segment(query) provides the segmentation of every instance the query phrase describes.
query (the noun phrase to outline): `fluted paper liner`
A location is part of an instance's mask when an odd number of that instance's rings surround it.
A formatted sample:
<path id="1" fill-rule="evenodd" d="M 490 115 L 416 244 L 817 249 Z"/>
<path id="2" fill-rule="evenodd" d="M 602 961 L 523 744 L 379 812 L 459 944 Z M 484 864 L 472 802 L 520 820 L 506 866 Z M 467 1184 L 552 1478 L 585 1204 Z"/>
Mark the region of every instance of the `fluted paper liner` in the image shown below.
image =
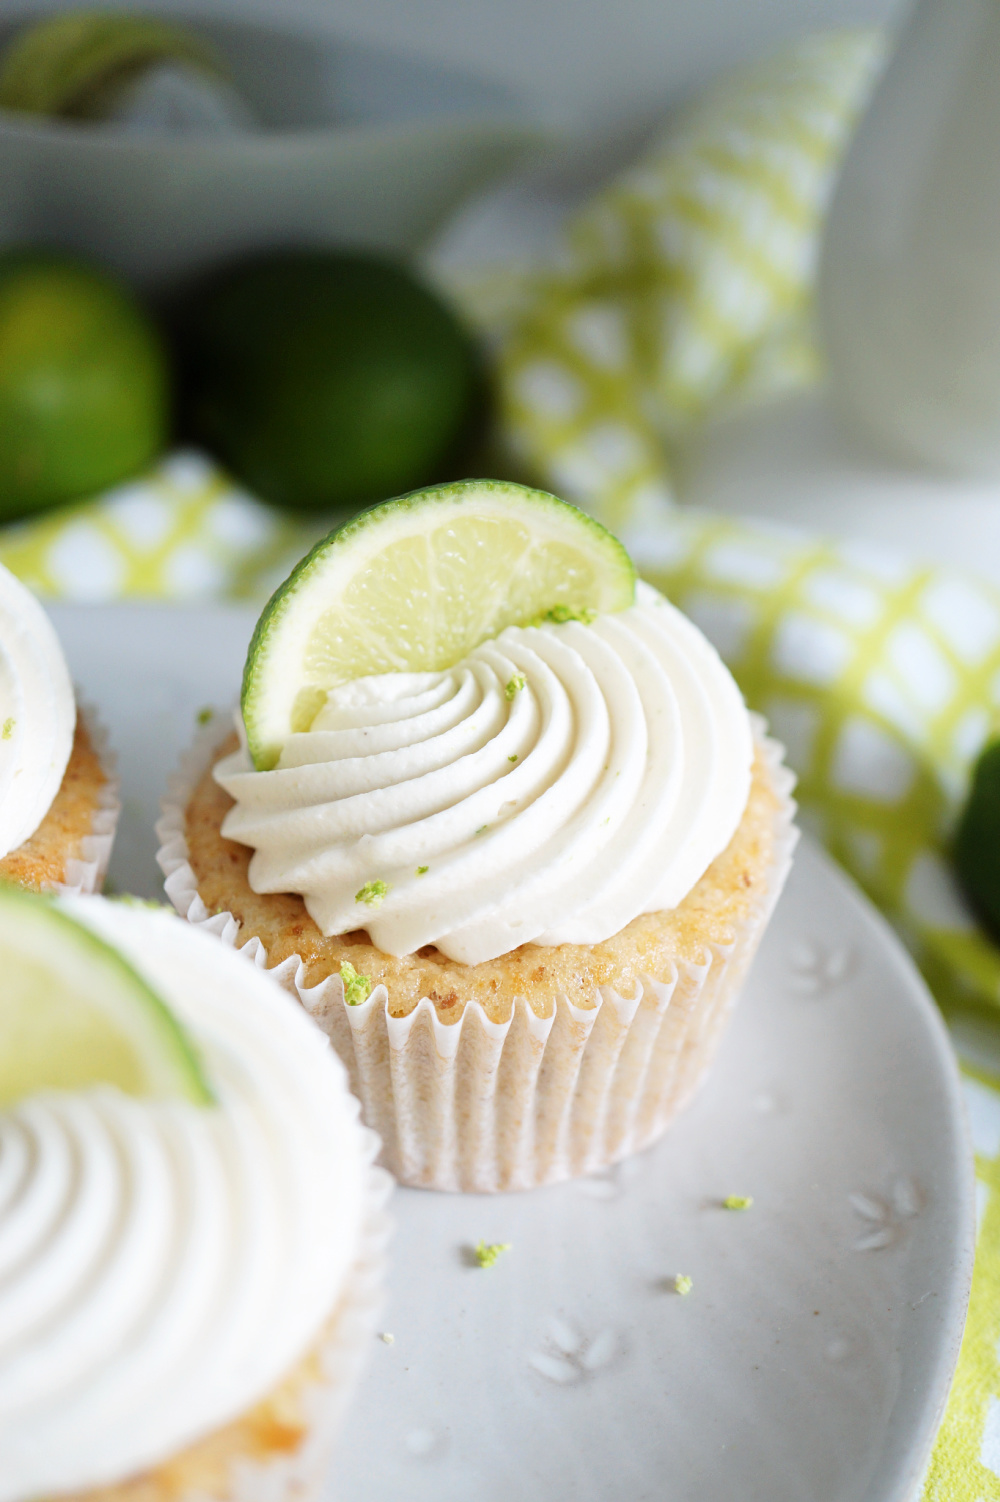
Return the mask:
<path id="1" fill-rule="evenodd" d="M 290 1450 L 283 1443 L 264 1458 L 240 1446 L 240 1420 L 211 1434 L 159 1466 L 117 1483 L 73 1494 L 66 1502 L 311 1502 L 328 1493 L 332 1455 L 347 1405 L 373 1348 L 378 1316 L 382 1307 L 386 1247 L 392 1224 L 385 1207 L 393 1185 L 389 1173 L 372 1165 L 381 1148 L 377 1136 L 362 1127 L 362 1148 L 368 1166 L 361 1229 L 356 1258 L 350 1269 L 339 1302 L 314 1347 L 307 1377 L 292 1374 L 291 1383 L 278 1389 L 289 1426 L 303 1430 L 301 1440 Z"/>
<path id="2" fill-rule="evenodd" d="M 78 713 L 85 723 L 93 747 L 105 777 L 105 781 L 98 795 L 98 804 L 93 814 L 90 834 L 81 839 L 81 855 L 67 859 L 64 870 L 64 881 L 55 885 L 53 890 L 66 895 L 88 895 L 101 891 L 107 870 L 121 808 L 120 787 L 116 759 L 110 749 L 108 733 L 92 705 L 78 705 Z"/>
<path id="3" fill-rule="evenodd" d="M 782 763 L 783 748 L 767 736 L 764 721 L 753 715 L 755 739 L 765 758 L 778 804 L 774 824 L 774 849 L 767 887 L 757 908 L 728 945 L 706 945 L 700 964 L 678 962 L 666 983 L 642 976 L 631 998 L 601 986 L 591 1007 L 579 1007 L 561 996 L 551 1016 L 542 1019 L 519 997 L 507 1023 L 491 1022 L 477 1001 L 467 1004 L 458 1021 L 443 1024 L 426 996 L 405 1018 L 389 1015 L 387 988 L 380 984 L 362 1005 L 347 1006 L 339 974 L 309 987 L 301 957 L 292 956 L 270 970 L 324 1029 L 347 1067 L 367 1123 L 382 1137 L 385 1163 L 404 1184 L 446 1190 L 495 1191 L 528 1188 L 596 1171 L 652 1143 L 694 1093 L 714 1054 L 754 953 L 788 874 L 795 842 L 793 776 Z M 173 780 L 157 828 L 166 892 L 181 915 L 239 948 L 260 967 L 267 967 L 267 951 L 257 936 L 240 944 L 240 925 L 230 912 L 210 915 L 198 892 L 185 838 L 185 809 L 222 739 L 217 726 L 199 734 Z"/>
<path id="4" fill-rule="evenodd" d="M 387 1244 L 392 1224 L 385 1207 L 393 1186 L 391 1176 L 381 1168 L 369 1167 L 362 1231 L 357 1256 L 347 1278 L 341 1300 L 322 1342 L 320 1368 L 301 1401 L 309 1424 L 301 1444 L 293 1452 L 279 1454 L 267 1460 L 248 1459 L 232 1461 L 228 1487 L 216 1493 L 197 1490 L 177 1502 L 311 1502 L 327 1492 L 336 1441 L 351 1397 L 374 1349 L 377 1320 L 382 1309 Z M 374 1131 L 364 1130 L 364 1146 L 369 1165 L 373 1164 L 381 1145 Z"/>

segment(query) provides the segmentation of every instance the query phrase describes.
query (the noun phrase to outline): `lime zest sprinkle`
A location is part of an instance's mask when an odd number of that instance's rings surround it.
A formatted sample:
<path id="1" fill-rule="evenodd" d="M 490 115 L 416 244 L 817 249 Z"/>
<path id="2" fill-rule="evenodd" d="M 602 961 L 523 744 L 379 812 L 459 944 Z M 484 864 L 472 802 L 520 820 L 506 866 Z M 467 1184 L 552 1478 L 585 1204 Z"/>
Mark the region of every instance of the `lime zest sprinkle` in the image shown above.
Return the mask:
<path id="1" fill-rule="evenodd" d="M 517 693 L 526 687 L 526 680 L 523 674 L 518 673 L 512 676 L 506 685 L 505 690 L 505 697 L 508 702 L 512 701 Z"/>
<path id="2" fill-rule="evenodd" d="M 424 865 L 416 867 L 416 875 L 420 876 L 427 873 L 430 866 Z"/>
<path id="3" fill-rule="evenodd" d="M 753 1204 L 753 1200 L 752 1196 L 731 1194 L 725 1197 L 722 1202 L 722 1208 L 729 1210 L 741 1211 L 751 1208 Z"/>
<path id="4" fill-rule="evenodd" d="M 214 711 L 210 706 L 205 706 L 197 712 L 196 717 L 197 724 L 203 726 L 209 723 L 212 719 L 214 715 Z"/>
<path id="5" fill-rule="evenodd" d="M 478 1265 L 483 1268 L 488 1268 L 493 1266 L 501 1254 L 512 1249 L 511 1243 L 499 1243 L 487 1244 L 481 1239 L 475 1250 L 475 1255 Z"/>
<path id="6" fill-rule="evenodd" d="M 674 1277 L 673 1284 L 674 1291 L 680 1296 L 685 1297 L 693 1290 L 693 1281 L 691 1277 L 685 1274 L 678 1274 Z"/>
<path id="7" fill-rule="evenodd" d="M 589 626 L 596 618 L 598 612 L 589 607 L 581 607 L 578 611 L 563 603 L 554 606 L 532 618 L 529 623 L 532 627 L 549 623 L 554 624 L 564 624 L 570 622 L 578 622 Z"/>
<path id="8" fill-rule="evenodd" d="M 508 756 L 508 761 L 515 764 L 518 760 L 518 756 L 516 753 Z"/>
<path id="9" fill-rule="evenodd" d="M 372 988 L 369 976 L 358 973 L 352 963 L 346 960 L 341 963 L 340 974 L 343 984 L 345 1002 L 349 1006 L 356 1006 L 362 1004 L 371 993 Z"/>
<path id="10" fill-rule="evenodd" d="M 13 733 L 16 723 L 15 717 L 8 717 L 3 721 L 2 732 L 2 740 L 9 740 Z"/>
<path id="11" fill-rule="evenodd" d="M 356 903 L 364 903 L 370 906 L 377 906 L 383 901 L 389 890 L 387 883 L 380 879 L 375 879 L 364 884 L 355 896 Z"/>

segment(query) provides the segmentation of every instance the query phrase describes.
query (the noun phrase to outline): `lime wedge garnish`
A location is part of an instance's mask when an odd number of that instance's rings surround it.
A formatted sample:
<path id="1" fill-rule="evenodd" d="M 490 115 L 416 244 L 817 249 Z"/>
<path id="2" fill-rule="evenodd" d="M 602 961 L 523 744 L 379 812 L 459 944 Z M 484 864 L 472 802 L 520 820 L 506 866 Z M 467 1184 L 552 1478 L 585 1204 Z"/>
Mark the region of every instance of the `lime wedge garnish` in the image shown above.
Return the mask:
<path id="1" fill-rule="evenodd" d="M 184 1099 L 206 1105 L 214 1099 L 188 1037 L 171 1011 L 119 952 L 47 898 L 0 886 L 0 1107 L 43 1089 L 79 1089 L 104 1082 L 135 1096 Z"/>
<path id="2" fill-rule="evenodd" d="M 622 610 L 634 602 L 636 573 L 625 549 L 606 529 L 577 508 L 543 492 L 502 481 L 467 481 L 430 487 L 373 507 L 328 536 L 304 558 L 267 604 L 251 640 L 243 681 L 242 708 L 250 752 L 258 770 L 273 767 L 289 734 L 309 728 L 329 689 L 358 677 L 392 671 L 432 671 L 447 668 L 508 626 L 527 624 L 553 611 L 555 619 Z"/>

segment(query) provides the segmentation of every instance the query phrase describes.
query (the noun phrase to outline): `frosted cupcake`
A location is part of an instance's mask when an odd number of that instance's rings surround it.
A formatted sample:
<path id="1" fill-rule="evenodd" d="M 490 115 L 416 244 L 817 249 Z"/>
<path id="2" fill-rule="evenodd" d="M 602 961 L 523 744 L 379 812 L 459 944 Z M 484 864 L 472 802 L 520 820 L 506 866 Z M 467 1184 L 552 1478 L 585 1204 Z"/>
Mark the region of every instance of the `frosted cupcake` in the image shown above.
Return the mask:
<path id="1" fill-rule="evenodd" d="M 0 893 L 0 950 L 5 978 L 0 1015 L 0 1502 L 31 1502 L 56 1495 L 80 1502 L 302 1502 L 321 1490 L 339 1417 L 373 1333 L 388 1176 L 369 1166 L 378 1143 L 359 1124 L 342 1068 L 317 1030 L 270 980 L 170 914 L 84 898 L 45 899 L 10 889 Z"/>
<path id="2" fill-rule="evenodd" d="M 571 506 L 516 486 L 472 482 L 386 503 L 320 546 L 272 601 L 257 630 L 244 679 L 242 744 L 206 737 L 187 760 L 160 827 L 168 892 L 181 911 L 272 969 L 330 1034 L 398 1177 L 427 1187 L 487 1190 L 527 1187 L 600 1168 L 658 1137 L 703 1076 L 788 868 L 792 844 L 790 778 L 717 654 L 688 620 L 635 575 L 621 545 Z"/>
<path id="3" fill-rule="evenodd" d="M 103 881 L 119 812 L 116 780 L 108 764 L 102 735 L 92 721 L 78 714 L 68 669 L 52 624 L 31 592 L 0 564 L 0 880 L 30 888 L 94 892 Z"/>

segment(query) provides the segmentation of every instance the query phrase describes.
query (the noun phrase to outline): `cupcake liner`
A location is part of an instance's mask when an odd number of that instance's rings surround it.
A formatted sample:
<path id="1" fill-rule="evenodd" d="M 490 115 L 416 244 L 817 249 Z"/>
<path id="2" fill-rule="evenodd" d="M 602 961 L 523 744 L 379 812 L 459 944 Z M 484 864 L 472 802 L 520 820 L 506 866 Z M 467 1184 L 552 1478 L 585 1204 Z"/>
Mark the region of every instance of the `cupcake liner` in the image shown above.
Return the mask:
<path id="1" fill-rule="evenodd" d="M 117 1483 L 73 1494 L 66 1502 L 312 1502 L 327 1490 L 335 1442 L 351 1397 L 372 1351 L 378 1317 L 382 1307 L 387 1241 L 393 1225 L 385 1207 L 394 1183 L 388 1173 L 373 1165 L 381 1146 L 375 1133 L 359 1125 L 368 1171 L 357 1255 L 347 1277 L 341 1299 L 313 1350 L 317 1358 L 304 1381 L 292 1378 L 278 1390 L 279 1409 L 287 1408 L 287 1421 L 297 1429 L 305 1423 L 304 1437 L 292 1451 L 281 1442 L 266 1458 L 240 1449 L 240 1420 L 204 1438 L 157 1467 Z"/>
<path id="2" fill-rule="evenodd" d="M 387 988 L 380 984 L 363 1004 L 347 1007 L 339 974 L 309 987 L 302 958 L 293 954 L 270 972 L 314 1017 L 346 1064 L 366 1121 L 382 1138 L 385 1164 L 405 1184 L 436 1189 L 487 1192 L 528 1188 L 600 1170 L 654 1141 L 693 1094 L 709 1065 L 790 866 L 795 843 L 793 775 L 783 764 L 783 747 L 767 736 L 764 720 L 752 716 L 755 740 L 763 753 L 778 803 L 774 819 L 774 850 L 766 893 L 730 944 L 706 945 L 700 963 L 678 962 L 665 983 L 643 975 L 630 999 L 602 986 L 586 1009 L 560 997 L 551 1016 L 542 1019 L 519 997 L 507 1023 L 491 1023 L 477 1001 L 469 1003 L 455 1023 L 443 1023 L 426 996 L 405 1018 L 389 1015 Z M 196 738 L 171 784 L 157 828 L 166 893 L 181 915 L 243 951 L 259 967 L 267 967 L 267 953 L 259 937 L 240 942 L 240 925 L 230 912 L 209 914 L 197 890 L 185 837 L 185 808 L 222 741 L 217 728 Z"/>
<path id="3" fill-rule="evenodd" d="M 281 1453 L 267 1460 L 233 1458 L 227 1487 L 216 1494 L 198 1490 L 176 1502 L 313 1502 L 327 1487 L 335 1445 L 348 1405 L 372 1353 L 378 1318 L 383 1306 L 387 1243 L 393 1223 L 385 1208 L 394 1184 L 386 1170 L 373 1166 L 382 1145 L 374 1132 L 362 1127 L 369 1169 L 362 1232 L 356 1257 L 339 1304 L 320 1348 L 320 1373 L 302 1396 L 302 1407 L 308 1419 L 308 1430 L 301 1445 L 292 1453 Z"/>
<path id="4" fill-rule="evenodd" d="M 120 787 L 116 757 L 110 748 L 108 732 L 93 706 L 79 703 L 78 714 L 83 719 L 106 780 L 98 796 L 98 805 L 92 817 L 91 833 L 82 839 L 80 856 L 66 859 L 63 882 L 53 884 L 53 890 L 64 895 L 89 895 L 101 890 L 107 869 L 121 808 Z"/>

